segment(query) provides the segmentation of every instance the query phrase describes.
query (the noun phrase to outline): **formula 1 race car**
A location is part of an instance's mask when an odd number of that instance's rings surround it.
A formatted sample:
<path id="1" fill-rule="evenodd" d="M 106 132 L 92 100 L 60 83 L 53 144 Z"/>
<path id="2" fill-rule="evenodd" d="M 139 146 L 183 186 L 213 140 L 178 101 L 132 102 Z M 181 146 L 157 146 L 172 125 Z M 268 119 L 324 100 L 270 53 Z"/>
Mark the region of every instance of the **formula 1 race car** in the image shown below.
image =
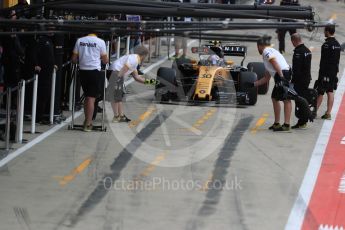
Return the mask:
<path id="1" fill-rule="evenodd" d="M 160 67 L 157 73 L 157 81 L 160 83 L 156 85 L 155 92 L 155 98 L 157 102 L 183 101 L 188 102 L 213 102 L 217 104 L 226 104 L 255 105 L 257 101 L 258 90 L 262 93 L 267 93 L 268 85 L 264 85 L 260 89 L 251 87 L 252 83 L 263 77 L 265 69 L 263 63 L 255 62 L 249 63 L 247 67 L 243 67 L 243 63 L 247 52 L 247 48 L 241 45 L 233 44 L 222 46 L 212 44 L 192 48 L 192 53 L 199 55 L 199 61 L 186 58 L 178 58 L 173 64 L 172 68 Z M 233 61 L 224 59 L 227 56 L 234 56 L 243 57 L 240 65 L 234 65 Z M 223 55 L 225 57 L 218 59 L 222 62 L 216 63 L 209 58 L 216 54 L 219 54 L 219 51 L 223 52 L 218 57 Z"/>

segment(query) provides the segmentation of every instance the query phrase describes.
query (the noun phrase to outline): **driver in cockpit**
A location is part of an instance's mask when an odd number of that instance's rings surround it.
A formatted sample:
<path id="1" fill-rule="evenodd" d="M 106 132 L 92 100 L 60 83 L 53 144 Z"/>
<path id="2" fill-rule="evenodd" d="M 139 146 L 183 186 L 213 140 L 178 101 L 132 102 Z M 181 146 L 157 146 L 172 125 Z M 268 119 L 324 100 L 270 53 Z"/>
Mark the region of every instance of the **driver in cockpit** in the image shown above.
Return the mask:
<path id="1" fill-rule="evenodd" d="M 222 49 L 221 44 L 222 43 L 218 42 L 213 45 L 215 46 L 210 47 L 210 50 L 213 51 L 213 55 L 212 53 L 208 58 L 208 62 L 212 65 L 220 66 L 224 65 L 224 54 Z"/>

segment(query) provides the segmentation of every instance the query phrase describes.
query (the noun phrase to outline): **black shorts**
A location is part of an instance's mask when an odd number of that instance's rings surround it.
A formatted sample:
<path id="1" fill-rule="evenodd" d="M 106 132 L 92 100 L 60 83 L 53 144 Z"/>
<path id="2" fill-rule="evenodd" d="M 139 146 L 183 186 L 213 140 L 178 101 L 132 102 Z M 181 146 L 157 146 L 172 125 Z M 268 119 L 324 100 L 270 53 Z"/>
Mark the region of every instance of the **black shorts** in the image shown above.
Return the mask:
<path id="1" fill-rule="evenodd" d="M 324 95 L 324 93 L 330 93 L 335 92 L 333 91 L 337 89 L 338 78 L 336 76 L 332 76 L 332 77 L 322 77 L 317 80 L 315 85 L 314 88 L 318 91 L 318 95 Z"/>
<path id="2" fill-rule="evenodd" d="M 104 80 L 104 76 L 103 72 L 96 70 L 79 70 L 79 75 L 82 88 L 85 96 L 88 97 L 92 97 L 96 98 L 101 95 L 102 91 L 102 87 Z"/>
<path id="3" fill-rule="evenodd" d="M 284 97 L 284 91 L 283 87 L 279 86 L 280 87 L 274 86 L 273 90 L 272 91 L 271 97 L 272 99 L 281 100 L 281 101 L 285 100 Z M 285 84 L 289 84 L 289 83 L 291 80 L 291 71 L 289 70 L 282 70 L 285 81 Z M 282 78 L 276 73 L 274 77 L 275 81 L 276 84 L 278 79 Z"/>

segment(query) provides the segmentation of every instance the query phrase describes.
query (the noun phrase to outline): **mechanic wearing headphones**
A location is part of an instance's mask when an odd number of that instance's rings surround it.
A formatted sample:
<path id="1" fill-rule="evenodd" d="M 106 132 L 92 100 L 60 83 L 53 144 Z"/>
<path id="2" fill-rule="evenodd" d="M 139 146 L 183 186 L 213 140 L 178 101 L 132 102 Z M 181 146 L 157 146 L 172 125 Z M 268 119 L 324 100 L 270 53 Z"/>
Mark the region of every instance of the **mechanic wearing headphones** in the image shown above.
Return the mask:
<path id="1" fill-rule="evenodd" d="M 72 59 L 71 57 L 73 63 L 77 63 L 79 60 L 79 72 L 81 84 L 83 90 L 85 95 L 84 110 L 85 117 L 84 126 L 83 130 L 87 132 L 92 131 L 92 118 L 94 110 L 94 103 L 96 98 L 100 95 L 101 91 L 101 87 L 104 80 L 104 76 L 101 71 L 101 60 L 103 64 L 109 63 L 108 57 L 104 40 L 97 37 L 96 34 L 91 34 L 78 39 L 73 50 Z"/>
<path id="2" fill-rule="evenodd" d="M 293 55 L 292 64 L 292 81 L 295 90 L 300 96 L 304 97 L 307 93 L 311 79 L 311 65 L 312 55 L 310 50 L 306 47 L 302 41 L 301 34 L 296 33 L 291 36 L 291 41 L 294 47 L 295 47 Z M 299 119 L 296 125 L 295 125 L 290 128 L 295 129 L 302 129 L 306 128 L 307 121 L 309 120 Z M 298 111 L 298 107 L 296 105 L 296 111 Z"/>
<path id="3" fill-rule="evenodd" d="M 258 51 L 262 56 L 266 71 L 263 78 L 253 83 L 254 87 L 256 87 L 266 83 L 270 80 L 271 76 L 274 76 L 275 84 L 271 96 L 273 105 L 274 113 L 274 118 L 275 120 L 273 125 L 268 128 L 271 130 L 275 131 L 290 132 L 290 120 L 292 107 L 291 100 L 287 99 L 283 89 L 283 85 L 287 87 L 291 78 L 291 73 L 290 68 L 284 57 L 276 50 L 270 47 L 269 37 L 262 37 L 257 41 L 257 45 Z M 284 105 L 284 124 L 280 126 L 280 117 L 281 107 L 279 101 L 283 101 Z"/>
<path id="4" fill-rule="evenodd" d="M 337 89 L 337 85 L 338 81 L 337 75 L 339 71 L 339 61 L 340 57 L 341 47 L 338 41 L 334 38 L 335 29 L 335 25 L 327 25 L 324 30 L 324 32 L 326 39 L 324 43 L 321 48 L 321 56 L 319 72 L 319 76 L 317 82 L 315 82 L 315 86 L 318 92 L 317 107 L 318 109 L 322 102 L 324 93 L 326 92 L 328 100 L 327 101 L 327 112 L 320 118 L 330 120 L 331 118 L 331 111 L 333 106 L 334 100 L 334 93 L 333 91 Z"/>

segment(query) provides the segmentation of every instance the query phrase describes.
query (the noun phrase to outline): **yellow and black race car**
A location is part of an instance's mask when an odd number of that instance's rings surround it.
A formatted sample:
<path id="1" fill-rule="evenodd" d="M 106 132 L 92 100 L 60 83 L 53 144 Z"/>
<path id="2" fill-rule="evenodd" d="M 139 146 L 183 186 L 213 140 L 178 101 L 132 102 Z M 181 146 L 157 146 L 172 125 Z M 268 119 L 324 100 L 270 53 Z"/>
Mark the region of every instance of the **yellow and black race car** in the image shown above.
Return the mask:
<path id="1" fill-rule="evenodd" d="M 243 67 L 243 63 L 246 56 L 247 50 L 246 46 L 232 44 L 223 46 L 215 43 L 205 45 L 201 47 L 192 47 L 192 53 L 199 54 L 199 61 L 186 58 L 178 58 L 173 64 L 172 68 L 160 67 L 157 73 L 157 81 L 160 83 L 156 85 L 155 92 L 156 101 L 165 103 L 181 101 L 197 103 L 203 102 L 232 105 L 238 104 L 243 105 L 256 105 L 258 92 L 263 94 L 267 93 L 268 85 L 265 85 L 260 88 L 256 88 L 250 87 L 251 83 L 264 76 L 264 68 L 263 63 L 257 62 L 249 63 L 247 67 Z M 225 59 L 229 56 L 236 56 L 243 57 L 240 65 L 234 65 L 234 61 Z"/>

